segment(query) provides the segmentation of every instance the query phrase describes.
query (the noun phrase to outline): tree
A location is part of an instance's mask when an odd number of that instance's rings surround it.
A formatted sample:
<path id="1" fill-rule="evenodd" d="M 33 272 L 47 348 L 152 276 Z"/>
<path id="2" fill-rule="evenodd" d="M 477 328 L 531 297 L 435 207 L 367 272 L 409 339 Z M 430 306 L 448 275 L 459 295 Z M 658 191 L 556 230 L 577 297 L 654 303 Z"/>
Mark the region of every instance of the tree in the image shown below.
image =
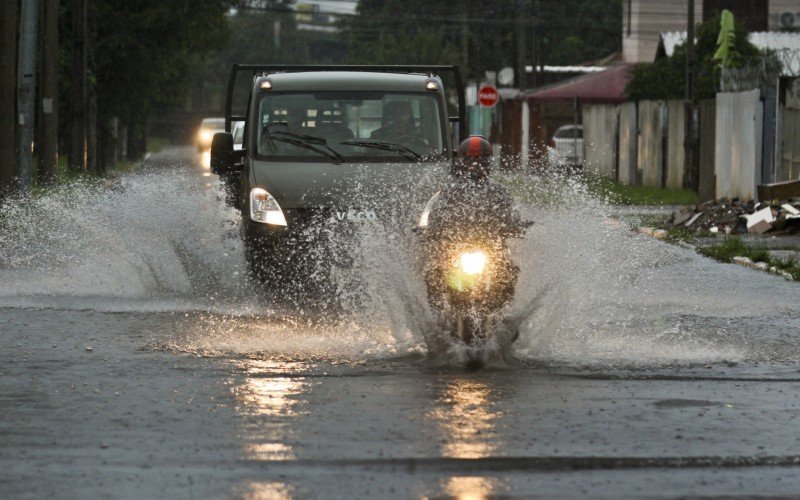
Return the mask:
<path id="1" fill-rule="evenodd" d="M 382 63 L 459 64 L 468 77 L 482 77 L 484 71 L 516 66 L 518 46 L 527 52 L 523 59 L 531 63 L 533 49 L 530 39 L 535 38 L 537 42 L 537 64 L 577 64 L 609 55 L 619 49 L 621 37 L 621 0 L 529 0 L 520 5 L 508 0 L 433 2 L 421 0 L 359 0 L 357 17 L 343 20 L 342 27 L 351 63 Z M 516 27 L 521 8 L 529 9 L 525 17 L 525 40 L 518 45 Z"/>
<path id="2" fill-rule="evenodd" d="M 19 13 L 18 1 L 5 1 L 0 4 L 0 43 L 2 47 L 0 51 L 0 198 L 15 187 L 15 179 L 17 175 L 17 157 L 16 150 L 17 134 L 16 91 L 17 81 L 16 74 L 18 17 Z"/>
<path id="3" fill-rule="evenodd" d="M 542 0 L 537 2 L 539 23 L 537 30 L 541 38 L 540 56 L 544 64 L 553 65 L 573 65 L 603 58 L 621 50 L 622 28 L 622 0 L 563 0 L 559 1 Z"/>
<path id="4" fill-rule="evenodd" d="M 118 116 L 127 124 L 129 131 L 129 155 L 135 159 L 144 154 L 146 147 L 146 126 L 150 114 L 158 109 L 184 102 L 194 82 L 193 78 L 200 58 L 225 40 L 228 34 L 225 16 L 231 3 L 221 0 L 173 0 L 166 2 L 151 0 L 99 0 L 92 3 L 89 13 L 89 21 L 92 28 L 91 64 L 97 101 L 97 110 L 101 148 L 108 145 L 110 138 L 106 125 L 112 117 Z"/>
<path id="5" fill-rule="evenodd" d="M 633 70 L 631 79 L 628 84 L 626 90 L 628 97 L 634 100 L 649 99 L 657 99 L 662 100 L 683 98 L 685 94 L 685 74 L 686 48 L 685 43 L 676 47 L 672 56 L 662 58 L 653 63 L 637 65 Z M 697 26 L 697 40 L 695 46 L 695 72 L 694 94 L 696 101 L 714 97 L 719 79 L 719 65 L 714 56 L 718 49 L 717 44 L 720 28 L 720 17 L 716 16 Z M 740 64 L 743 58 L 752 58 L 762 55 L 758 48 L 749 42 L 748 34 L 743 24 L 735 22 L 732 39 L 735 50 L 741 57 L 736 60 Z"/>

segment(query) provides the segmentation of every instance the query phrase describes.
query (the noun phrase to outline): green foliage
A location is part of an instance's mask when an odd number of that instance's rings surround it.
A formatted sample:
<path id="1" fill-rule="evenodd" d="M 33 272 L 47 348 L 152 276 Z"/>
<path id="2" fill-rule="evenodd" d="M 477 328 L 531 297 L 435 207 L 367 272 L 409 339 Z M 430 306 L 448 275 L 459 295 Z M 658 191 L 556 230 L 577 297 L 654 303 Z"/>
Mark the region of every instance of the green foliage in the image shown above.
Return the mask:
<path id="1" fill-rule="evenodd" d="M 718 48 L 713 57 L 714 61 L 720 61 L 722 67 L 737 67 L 737 61 L 741 57 L 737 50 L 735 30 L 733 14 L 726 9 L 721 12 L 720 30 L 717 42 Z"/>
<path id="2" fill-rule="evenodd" d="M 534 8 L 538 7 L 537 15 L 541 20 L 537 28 L 542 33 L 541 48 L 541 56 L 545 65 L 571 65 L 603 58 L 621 50 L 622 26 L 622 0 L 573 0 L 551 1 L 543 0 L 534 3 Z"/>
<path id="3" fill-rule="evenodd" d="M 462 33 L 458 22 L 460 18 L 459 10 L 439 2 L 429 2 L 422 0 L 360 0 L 357 9 L 358 15 L 342 22 L 343 35 L 346 42 L 349 62 L 360 64 L 446 64 L 463 63 L 464 59 L 457 44 Z"/>
<path id="4" fill-rule="evenodd" d="M 182 102 L 193 84 L 193 76 L 203 55 L 226 40 L 228 31 L 224 15 L 229 7 L 229 2 L 222 0 L 173 0 L 169 2 L 150 0 L 99 0 L 90 3 L 89 22 L 92 31 L 90 64 L 95 75 L 99 114 L 106 116 L 145 117 L 155 109 Z"/>
<path id="5" fill-rule="evenodd" d="M 686 47 L 685 43 L 676 47 L 673 56 L 662 58 L 651 64 L 641 64 L 634 67 L 631 78 L 626 89 L 628 97 L 634 100 L 653 99 L 679 99 L 685 97 L 685 81 Z M 714 97 L 719 79 L 719 64 L 713 59 L 717 49 L 720 21 L 720 17 L 716 16 L 697 26 L 694 50 L 695 70 L 694 93 L 695 99 L 700 100 Z M 760 51 L 748 41 L 748 33 L 741 23 L 735 22 L 734 27 L 735 49 L 742 58 L 750 58 L 761 55 Z"/>
<path id="6" fill-rule="evenodd" d="M 359 0 L 357 17 L 342 21 L 343 36 L 347 45 L 349 62 L 360 64 L 416 63 L 421 64 L 459 64 L 467 77 L 482 76 L 484 71 L 497 70 L 505 66 L 515 67 L 518 59 L 516 37 L 520 9 L 527 11 L 526 43 L 536 37 L 538 64 L 575 64 L 607 56 L 620 49 L 622 0 L 524 0 L 520 2 L 504 0 L 433 2 L 426 0 Z M 534 50 L 528 45 L 526 52 L 530 55 Z"/>
<path id="7" fill-rule="evenodd" d="M 747 246 L 737 237 L 728 237 L 722 243 L 699 248 L 698 252 L 721 262 L 731 263 L 734 257 L 739 256 L 750 258 L 754 262 L 769 262 L 770 258 L 769 253 L 764 246 Z"/>
<path id="8" fill-rule="evenodd" d="M 605 178 L 600 177 L 586 176 L 588 192 L 594 196 L 605 199 L 613 203 L 627 205 L 692 205 L 698 202 L 697 194 L 690 190 L 678 189 L 665 189 L 642 186 L 633 186 L 617 183 Z"/>
<path id="9" fill-rule="evenodd" d="M 771 257 L 769 251 L 762 245 L 747 245 L 737 237 L 728 237 L 722 243 L 699 248 L 698 252 L 706 256 L 722 262 L 731 263 L 734 257 L 740 256 L 749 258 L 752 262 L 764 262 L 771 268 L 773 267 L 781 271 L 788 273 L 795 281 L 800 281 L 800 263 L 796 258 L 783 259 L 779 259 Z"/>
<path id="10" fill-rule="evenodd" d="M 239 9 L 236 15 L 226 17 L 231 36 L 224 45 L 211 52 L 204 61 L 191 92 L 190 109 L 210 114 L 220 114 L 224 106 L 225 89 L 230 75 L 230 68 L 234 63 L 251 64 L 331 64 L 344 62 L 345 44 L 336 33 L 298 30 L 294 13 L 287 8 L 289 1 L 276 1 L 256 9 Z"/>

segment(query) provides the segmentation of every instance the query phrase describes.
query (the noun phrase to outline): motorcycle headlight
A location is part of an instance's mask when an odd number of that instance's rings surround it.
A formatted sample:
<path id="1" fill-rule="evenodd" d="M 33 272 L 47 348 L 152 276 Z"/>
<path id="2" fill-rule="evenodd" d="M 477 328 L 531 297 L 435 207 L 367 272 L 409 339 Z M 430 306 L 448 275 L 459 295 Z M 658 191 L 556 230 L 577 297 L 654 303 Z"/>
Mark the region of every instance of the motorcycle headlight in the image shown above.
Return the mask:
<path id="1" fill-rule="evenodd" d="M 280 226 L 288 226 L 285 217 L 278 203 L 272 195 L 262 188 L 253 188 L 250 192 L 250 219 L 256 222 Z"/>
<path id="2" fill-rule="evenodd" d="M 479 251 L 467 252 L 461 254 L 459 258 L 460 269 L 467 275 L 476 275 L 481 274 L 484 270 L 488 259 L 486 253 Z"/>

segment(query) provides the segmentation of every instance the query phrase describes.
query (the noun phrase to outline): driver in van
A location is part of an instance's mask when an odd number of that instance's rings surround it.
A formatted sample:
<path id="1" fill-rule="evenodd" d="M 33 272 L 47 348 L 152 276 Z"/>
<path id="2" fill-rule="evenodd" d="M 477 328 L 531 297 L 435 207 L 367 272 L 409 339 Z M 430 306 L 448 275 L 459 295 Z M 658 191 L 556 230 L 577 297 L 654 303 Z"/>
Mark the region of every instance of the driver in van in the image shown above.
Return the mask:
<path id="1" fill-rule="evenodd" d="M 408 101 L 400 101 L 398 100 L 385 103 L 384 112 L 385 116 L 384 125 L 372 132 L 370 138 L 382 140 L 391 139 L 395 139 L 406 136 L 419 133 L 419 129 L 415 126 L 413 114 L 411 106 Z"/>

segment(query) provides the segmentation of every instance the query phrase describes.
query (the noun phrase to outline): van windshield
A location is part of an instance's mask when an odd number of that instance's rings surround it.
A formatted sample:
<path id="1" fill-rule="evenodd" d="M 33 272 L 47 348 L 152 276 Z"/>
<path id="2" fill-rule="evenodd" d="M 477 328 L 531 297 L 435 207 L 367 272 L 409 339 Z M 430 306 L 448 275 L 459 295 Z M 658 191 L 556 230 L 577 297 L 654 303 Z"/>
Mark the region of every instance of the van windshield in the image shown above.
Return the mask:
<path id="1" fill-rule="evenodd" d="M 259 155 L 271 159 L 303 161 L 323 161 L 332 154 L 348 161 L 416 161 L 445 156 L 443 112 L 438 95 L 433 93 L 343 92 L 315 92 L 311 93 L 270 93 L 263 95 L 259 103 L 259 121 L 257 142 Z M 321 149 L 329 153 L 320 153 Z"/>

